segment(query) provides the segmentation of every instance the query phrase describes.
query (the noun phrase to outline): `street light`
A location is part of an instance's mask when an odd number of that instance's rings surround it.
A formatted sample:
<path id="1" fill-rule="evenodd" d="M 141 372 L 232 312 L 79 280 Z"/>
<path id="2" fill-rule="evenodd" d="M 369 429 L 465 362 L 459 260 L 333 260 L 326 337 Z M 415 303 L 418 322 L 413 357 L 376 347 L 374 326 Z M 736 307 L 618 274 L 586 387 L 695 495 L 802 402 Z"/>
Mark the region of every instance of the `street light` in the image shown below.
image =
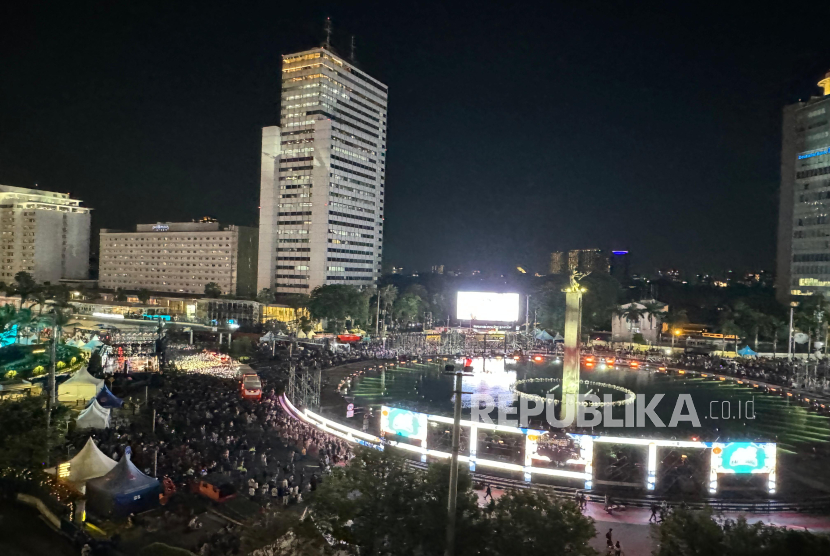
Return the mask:
<path id="1" fill-rule="evenodd" d="M 675 328 L 672 332 L 672 353 L 674 352 L 675 342 L 675 338 L 676 336 L 680 336 L 682 334 L 682 330 L 680 329 Z"/>

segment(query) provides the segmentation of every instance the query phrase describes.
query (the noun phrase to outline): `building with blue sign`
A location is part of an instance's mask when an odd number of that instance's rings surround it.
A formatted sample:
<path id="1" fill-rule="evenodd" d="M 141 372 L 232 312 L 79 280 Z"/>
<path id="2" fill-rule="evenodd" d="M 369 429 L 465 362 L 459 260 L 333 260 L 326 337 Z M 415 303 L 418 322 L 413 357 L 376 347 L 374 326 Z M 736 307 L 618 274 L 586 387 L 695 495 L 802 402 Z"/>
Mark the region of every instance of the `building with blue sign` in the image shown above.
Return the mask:
<path id="1" fill-rule="evenodd" d="M 781 176 L 778 233 L 777 239 L 776 294 L 779 300 L 786 302 L 793 296 L 800 296 L 830 293 L 830 89 L 826 86 L 830 81 L 830 71 L 819 84 L 823 89 L 823 95 L 785 107 L 783 114 Z"/>

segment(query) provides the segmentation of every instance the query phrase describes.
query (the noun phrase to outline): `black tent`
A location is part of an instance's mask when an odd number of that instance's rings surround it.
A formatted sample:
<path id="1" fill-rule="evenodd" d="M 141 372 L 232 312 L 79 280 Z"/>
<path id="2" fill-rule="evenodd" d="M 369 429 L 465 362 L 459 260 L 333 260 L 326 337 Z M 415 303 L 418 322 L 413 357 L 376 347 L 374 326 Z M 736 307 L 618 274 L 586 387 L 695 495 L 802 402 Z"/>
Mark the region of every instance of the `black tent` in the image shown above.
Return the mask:
<path id="1" fill-rule="evenodd" d="M 129 454 L 125 454 L 115 467 L 104 476 L 89 480 L 86 485 L 87 495 L 87 507 L 93 512 L 102 516 L 125 516 L 131 513 L 138 513 L 153 508 L 159 504 L 158 494 L 162 491 L 159 481 L 142 473 L 136 466 L 131 463 Z"/>

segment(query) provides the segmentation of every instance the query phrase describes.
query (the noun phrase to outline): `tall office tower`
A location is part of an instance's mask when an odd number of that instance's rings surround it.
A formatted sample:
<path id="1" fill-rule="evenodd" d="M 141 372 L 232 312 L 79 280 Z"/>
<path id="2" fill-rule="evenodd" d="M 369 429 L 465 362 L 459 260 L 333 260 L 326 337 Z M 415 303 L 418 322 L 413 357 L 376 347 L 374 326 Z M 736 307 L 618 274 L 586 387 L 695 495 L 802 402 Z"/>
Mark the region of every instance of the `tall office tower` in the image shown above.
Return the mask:
<path id="1" fill-rule="evenodd" d="M 327 45 L 283 57 L 280 126 L 263 128 L 262 149 L 259 259 L 257 289 L 272 288 L 279 292 L 308 293 L 317 286 L 329 284 L 372 285 L 378 278 L 382 261 L 387 118 L 387 87 L 337 55 Z"/>
<path id="2" fill-rule="evenodd" d="M 37 282 L 49 282 L 56 285 L 61 278 L 76 279 L 87 279 L 89 270 L 90 209 L 80 206 L 82 201 L 70 198 L 69 194 L 17 187 L 0 185 L 0 230 L 2 234 L 0 244 L 0 281 L 12 282 L 16 273 L 23 271 L 30 273 Z"/>
<path id="3" fill-rule="evenodd" d="M 613 250 L 609 259 L 609 273 L 622 284 L 628 282 L 630 278 L 630 260 L 631 256 L 629 251 Z"/>
<path id="4" fill-rule="evenodd" d="M 564 252 L 552 252 L 550 256 L 549 273 L 553 275 L 566 273 L 566 256 Z"/>
<path id="5" fill-rule="evenodd" d="M 830 294 L 830 194 L 830 71 L 818 85 L 823 88 L 823 95 L 784 108 L 779 212 L 776 284 L 776 295 L 780 301 L 786 301 L 793 295 Z"/>

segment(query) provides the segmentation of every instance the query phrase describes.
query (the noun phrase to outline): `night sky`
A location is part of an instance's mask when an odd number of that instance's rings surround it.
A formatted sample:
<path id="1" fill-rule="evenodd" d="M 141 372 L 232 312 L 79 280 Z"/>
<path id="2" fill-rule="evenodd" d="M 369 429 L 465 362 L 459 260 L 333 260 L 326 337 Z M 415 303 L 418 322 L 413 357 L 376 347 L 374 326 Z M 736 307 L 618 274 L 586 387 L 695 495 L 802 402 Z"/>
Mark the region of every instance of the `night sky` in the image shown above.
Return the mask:
<path id="1" fill-rule="evenodd" d="M 94 227 L 126 228 L 137 223 L 184 220 L 210 215 L 232 224 L 257 224 L 261 127 L 278 124 L 280 55 L 319 45 L 325 16 L 333 17 L 334 45 L 347 55 L 349 36 L 356 35 L 359 66 L 390 86 L 385 259 L 392 264 L 421 269 L 436 264 L 483 270 L 521 266 L 544 273 L 549 251 L 594 247 L 632 250 L 637 271 L 676 267 L 688 272 L 774 268 L 781 106 L 819 92 L 815 84 L 830 66 L 826 29 L 830 8 L 815 3 L 803 9 L 793 4 L 711 4 L 599 2 L 562 3 L 502 2 L 153 2 L 8 2 L 0 12 L 0 183 L 69 192 L 94 209 Z"/>

